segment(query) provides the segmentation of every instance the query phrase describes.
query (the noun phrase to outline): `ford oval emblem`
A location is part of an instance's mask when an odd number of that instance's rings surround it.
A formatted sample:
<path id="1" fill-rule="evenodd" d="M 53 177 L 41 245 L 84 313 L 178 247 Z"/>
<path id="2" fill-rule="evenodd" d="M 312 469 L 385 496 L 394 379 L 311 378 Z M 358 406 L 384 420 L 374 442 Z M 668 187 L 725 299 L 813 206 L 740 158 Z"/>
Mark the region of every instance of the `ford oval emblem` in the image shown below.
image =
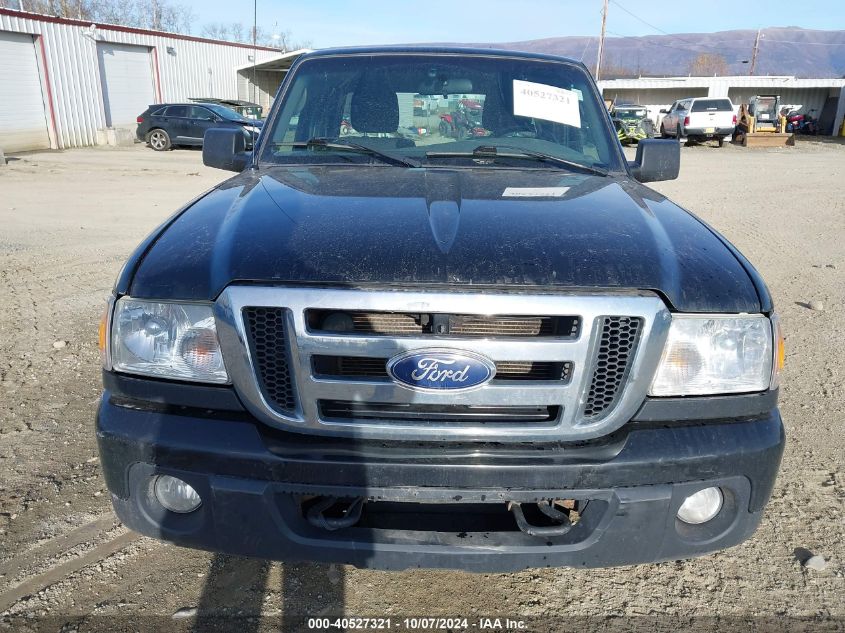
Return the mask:
<path id="1" fill-rule="evenodd" d="M 386 370 L 393 380 L 402 386 L 413 390 L 434 392 L 447 391 L 451 392 L 464 391 L 479 387 L 487 383 L 494 377 L 496 369 L 493 362 L 481 355 L 467 351 L 448 349 L 425 349 L 406 352 L 389 359 Z"/>

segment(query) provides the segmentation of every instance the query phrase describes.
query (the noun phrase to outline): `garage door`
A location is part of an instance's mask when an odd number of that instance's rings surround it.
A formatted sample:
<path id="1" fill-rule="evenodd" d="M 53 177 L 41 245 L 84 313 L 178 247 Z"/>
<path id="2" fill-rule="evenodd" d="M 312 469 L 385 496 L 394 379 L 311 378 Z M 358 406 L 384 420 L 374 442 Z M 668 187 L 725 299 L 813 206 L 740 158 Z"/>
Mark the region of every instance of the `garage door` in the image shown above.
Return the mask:
<path id="1" fill-rule="evenodd" d="M 7 152 L 49 148 L 50 144 L 42 94 L 40 75 L 33 37 L 29 35 L 0 31 L 0 148 Z"/>
<path id="2" fill-rule="evenodd" d="M 118 127 L 134 124 L 137 117 L 151 104 L 155 103 L 150 49 L 145 47 L 108 43 L 98 43 L 98 53 L 107 127 Z"/>

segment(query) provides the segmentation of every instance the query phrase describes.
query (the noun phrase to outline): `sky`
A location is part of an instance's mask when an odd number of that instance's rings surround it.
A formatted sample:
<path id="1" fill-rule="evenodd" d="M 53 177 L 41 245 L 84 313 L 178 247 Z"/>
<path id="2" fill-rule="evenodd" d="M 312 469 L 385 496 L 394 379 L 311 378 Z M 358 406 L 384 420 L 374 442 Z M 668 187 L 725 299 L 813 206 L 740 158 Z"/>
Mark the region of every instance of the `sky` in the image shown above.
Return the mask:
<path id="1" fill-rule="evenodd" d="M 258 0 L 258 25 L 269 32 L 291 31 L 294 40 L 309 40 L 317 49 L 332 46 L 426 42 L 479 43 L 510 42 L 571 35 L 597 36 L 600 30 L 602 0 L 308 0 Z M 607 29 L 609 37 L 672 33 L 709 32 L 734 29 L 749 29 L 773 26 L 799 26 L 805 28 L 835 30 L 845 29 L 845 2 L 841 0 L 754 0 L 745 3 L 737 0 L 693 0 L 681 4 L 667 0 L 609 0 Z M 193 8 L 196 17 L 194 32 L 200 33 L 203 25 L 212 22 L 253 24 L 253 2 L 240 0 L 179 0 Z"/>

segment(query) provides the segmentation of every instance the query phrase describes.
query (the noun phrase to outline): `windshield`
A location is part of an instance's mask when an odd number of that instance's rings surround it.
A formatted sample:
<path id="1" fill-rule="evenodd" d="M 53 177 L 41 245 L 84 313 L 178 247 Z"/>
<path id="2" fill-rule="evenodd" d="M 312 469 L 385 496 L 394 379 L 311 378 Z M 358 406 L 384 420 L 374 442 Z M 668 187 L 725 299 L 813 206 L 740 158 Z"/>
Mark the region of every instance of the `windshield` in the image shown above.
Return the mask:
<path id="1" fill-rule="evenodd" d="M 214 104 L 206 104 L 202 104 L 219 116 L 225 119 L 238 121 L 239 120 L 244 120 L 243 116 L 237 112 L 225 106 Z"/>
<path id="2" fill-rule="evenodd" d="M 635 120 L 637 121 L 645 117 L 647 113 L 645 108 L 638 108 L 636 109 L 615 109 L 615 117 L 625 120 Z"/>
<path id="3" fill-rule="evenodd" d="M 317 57 L 303 61 L 287 85 L 283 102 L 263 146 L 261 161 L 278 164 L 373 161 L 376 152 L 409 159 L 427 167 L 471 165 L 562 168 L 567 161 L 590 167 L 614 170 L 622 169 L 614 138 L 608 132 L 606 107 L 596 98 L 587 73 L 574 64 L 503 57 L 428 53 L 424 55 L 347 55 Z M 541 161 L 538 153 L 565 160 L 559 162 Z M 477 148 L 485 149 L 485 158 L 478 158 Z M 361 146 L 374 150 L 369 155 L 361 151 Z"/>

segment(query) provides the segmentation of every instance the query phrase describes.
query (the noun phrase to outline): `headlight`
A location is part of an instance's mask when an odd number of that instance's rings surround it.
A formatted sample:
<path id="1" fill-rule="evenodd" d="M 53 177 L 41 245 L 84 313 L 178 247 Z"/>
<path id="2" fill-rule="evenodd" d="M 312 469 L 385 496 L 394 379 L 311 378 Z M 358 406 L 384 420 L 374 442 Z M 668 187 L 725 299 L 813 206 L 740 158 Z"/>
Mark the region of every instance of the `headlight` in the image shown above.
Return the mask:
<path id="1" fill-rule="evenodd" d="M 113 369 L 117 371 L 175 379 L 219 383 L 228 382 L 228 376 L 224 366 L 211 305 L 140 301 L 128 298 L 122 298 L 116 302 L 112 325 L 112 342 L 111 349 Z"/>
<path id="2" fill-rule="evenodd" d="M 675 396 L 753 392 L 767 390 L 772 380 L 773 337 L 770 319 L 763 315 L 738 316 L 704 315 L 691 316 L 674 315 L 661 360 L 650 390 L 652 396 Z"/>

